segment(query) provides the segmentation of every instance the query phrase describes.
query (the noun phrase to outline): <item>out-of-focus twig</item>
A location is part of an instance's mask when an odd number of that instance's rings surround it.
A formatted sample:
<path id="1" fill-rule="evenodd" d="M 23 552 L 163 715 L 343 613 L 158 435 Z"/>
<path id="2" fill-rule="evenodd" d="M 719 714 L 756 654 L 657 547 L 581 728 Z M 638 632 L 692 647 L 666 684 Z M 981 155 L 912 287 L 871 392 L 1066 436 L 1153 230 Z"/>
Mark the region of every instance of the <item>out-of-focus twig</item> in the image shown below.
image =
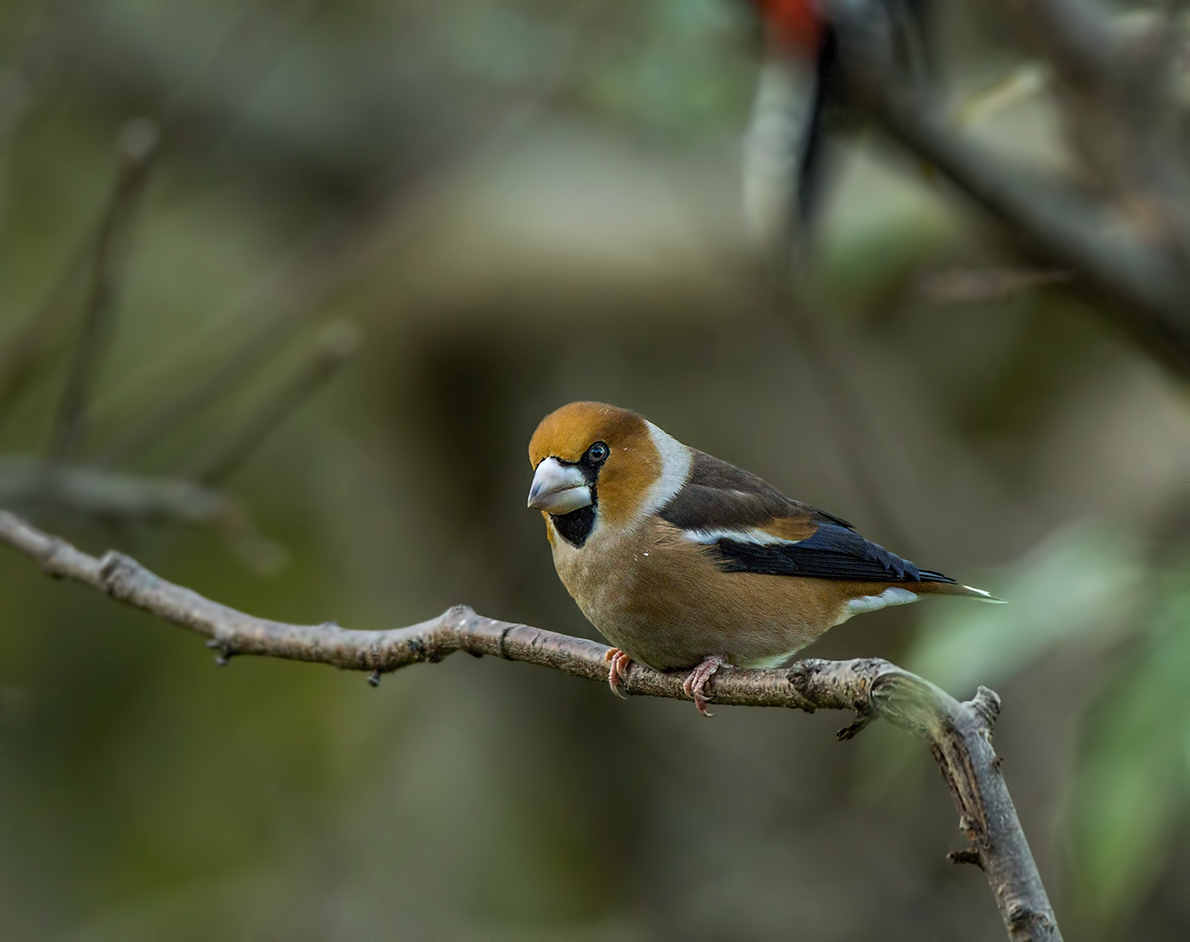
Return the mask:
<path id="1" fill-rule="evenodd" d="M 1049 81 L 1048 69 L 1035 62 L 1028 62 L 1014 68 L 1004 75 L 978 89 L 972 93 L 953 110 L 952 122 L 957 131 L 965 131 L 1014 106 L 1037 95 L 1046 88 Z"/>
<path id="2" fill-rule="evenodd" d="M 711 699 L 720 704 L 854 711 L 857 719 L 839 734 L 847 740 L 880 717 L 926 741 L 951 791 L 969 847 L 951 855 L 952 860 L 977 864 L 985 873 L 1008 932 L 1014 942 L 1053 942 L 1062 938 L 990 740 L 1001 704 L 997 694 L 981 686 L 972 701 L 961 703 L 927 681 L 879 658 L 837 662 L 808 658 L 785 670 L 725 670 L 713 677 Z M 416 663 L 434 663 L 458 651 L 541 665 L 606 683 L 608 648 L 600 643 L 485 617 L 462 605 L 418 625 L 382 631 L 345 630 L 334 624 L 298 625 L 258 618 L 213 601 L 153 574 L 130 557 L 111 551 L 96 559 L 0 510 L 0 540 L 38 561 L 46 573 L 86 584 L 126 604 L 203 635 L 223 665 L 234 655 L 257 655 L 329 664 L 347 670 L 368 671 L 373 685 L 385 674 Z M 622 687 L 629 694 L 685 699 L 682 673 L 661 673 L 634 662 Z"/>
<path id="3" fill-rule="evenodd" d="M 973 268 L 936 271 L 917 279 L 914 290 L 916 296 L 934 303 L 964 303 L 995 300 L 1038 288 L 1067 283 L 1071 280 L 1071 272 L 1060 269 L 1018 269 L 998 267 L 994 268 Z"/>
<path id="4" fill-rule="evenodd" d="M 29 457 L 0 457 L 0 505 L 48 512 L 56 515 L 122 525 L 168 523 L 209 528 L 221 534 L 242 561 L 259 572 L 273 572 L 284 564 L 287 551 L 259 532 L 238 502 L 219 490 L 187 479 L 116 473 Z"/>
<path id="5" fill-rule="evenodd" d="M 197 459 L 187 477 L 205 484 L 214 484 L 222 481 L 246 459 L 283 420 L 287 414 L 303 402 L 355 354 L 359 345 L 360 334 L 355 325 L 344 322 L 331 323 L 321 334 L 314 347 L 282 386 L 256 407 L 253 413 L 206 454 Z"/>
<path id="6" fill-rule="evenodd" d="M 53 449 L 69 449 L 78 433 L 82 407 L 93 364 L 99 354 L 108 315 L 115 300 L 119 269 L 131 224 L 157 156 L 158 135 L 154 124 L 139 118 L 126 125 L 118 135 L 115 179 L 94 229 L 83 238 L 32 315 L 0 343 L 0 412 L 20 393 L 53 351 L 64 346 L 71 332 L 64 320 L 70 312 L 69 298 L 90 266 L 90 282 L 84 310 L 83 340 L 75 348 L 75 356 L 61 405 Z"/>
<path id="7" fill-rule="evenodd" d="M 119 278 L 130 233 L 131 223 L 153 166 L 159 138 L 156 126 L 143 119 L 132 122 L 120 132 L 116 180 L 100 220 L 95 240 L 89 286 L 84 308 L 81 334 L 76 343 L 51 438 L 50 453 L 55 460 L 68 460 L 84 436 L 90 387 L 108 341 L 116 304 Z"/>
<path id="8" fill-rule="evenodd" d="M 171 97 L 154 129 L 151 152 L 138 159 L 122 147 L 121 166 L 106 211 L 95 231 L 88 234 L 73 252 L 36 312 L 0 344 L 0 411 L 15 398 L 50 357 L 65 346 L 69 333 L 62 324 L 68 301 L 93 262 L 87 307 L 90 313 L 83 334 L 102 333 L 104 307 L 109 306 L 113 279 L 101 277 L 103 258 L 111 260 L 118 254 L 112 244 L 123 237 L 118 228 L 130 217 L 162 140 L 167 142 L 188 122 L 196 96 L 210 93 L 211 85 L 236 83 L 235 101 L 242 103 L 250 97 L 245 90 L 259 83 L 282 49 L 290 29 L 324 5 L 326 0 L 304 0 L 298 3 L 278 3 L 273 0 L 259 0 L 241 13 L 206 65 Z M 85 337 L 76 347 L 71 379 L 75 389 L 64 396 L 59 416 L 74 415 L 76 420 L 59 424 L 52 448 L 72 450 L 79 435 L 74 430 L 82 416 L 78 401 L 101 344 Z M 41 51 L 40 58 L 64 54 L 61 26 L 46 25 L 42 15 L 26 44 Z M 0 120 L 7 114 L 2 103 L 10 97 L 18 103 L 20 87 L 16 77 L 6 74 L 0 85 Z M 127 126 L 121 140 L 135 147 L 149 136 L 147 124 L 140 120 Z M 238 111 L 218 127 L 227 130 Z M 110 224 L 111 215 L 123 217 Z"/>
<path id="9" fill-rule="evenodd" d="M 251 374 L 268 356 L 272 355 L 291 334 L 322 309 L 349 273 L 358 270 L 367 240 L 362 234 L 349 235 L 337 225 L 320 229 L 271 272 L 237 306 L 238 319 L 255 323 L 255 328 L 235 346 L 225 359 L 183 386 L 181 390 L 165 397 L 165 401 L 118 431 L 94 456 L 95 463 L 107 467 L 118 465 L 193 417 Z"/>
<path id="10" fill-rule="evenodd" d="M 189 480 L 113 473 L 32 458 L 0 457 L 0 502 L 9 506 L 30 503 L 49 503 L 74 515 L 131 522 L 171 521 L 197 525 L 219 524 L 237 511 L 225 494 Z"/>

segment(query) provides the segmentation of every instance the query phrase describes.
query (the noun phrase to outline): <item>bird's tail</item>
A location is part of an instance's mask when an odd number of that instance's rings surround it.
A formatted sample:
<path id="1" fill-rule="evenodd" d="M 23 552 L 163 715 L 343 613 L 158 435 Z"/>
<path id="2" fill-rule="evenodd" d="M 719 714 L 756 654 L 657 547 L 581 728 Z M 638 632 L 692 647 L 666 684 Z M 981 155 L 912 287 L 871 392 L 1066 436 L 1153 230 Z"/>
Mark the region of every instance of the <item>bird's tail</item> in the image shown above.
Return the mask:
<path id="1" fill-rule="evenodd" d="M 934 594 L 967 597 L 986 602 L 1003 604 L 1005 600 L 993 596 L 985 590 L 953 582 L 930 581 L 924 578 L 920 584 L 913 586 L 912 591 L 918 594 Z"/>

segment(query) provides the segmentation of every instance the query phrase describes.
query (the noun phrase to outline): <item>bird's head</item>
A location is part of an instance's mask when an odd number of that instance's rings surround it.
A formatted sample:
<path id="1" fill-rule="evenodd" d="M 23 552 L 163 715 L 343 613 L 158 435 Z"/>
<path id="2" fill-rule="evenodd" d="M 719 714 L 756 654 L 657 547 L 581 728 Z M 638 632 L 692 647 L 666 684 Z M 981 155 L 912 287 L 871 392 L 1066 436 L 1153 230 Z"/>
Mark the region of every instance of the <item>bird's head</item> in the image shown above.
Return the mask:
<path id="1" fill-rule="evenodd" d="M 600 403 L 578 402 L 564 406 L 542 419 L 531 440 L 528 453 L 535 472 L 527 504 L 554 518 L 556 525 L 560 518 L 570 518 L 557 529 L 571 542 L 568 533 L 581 533 L 580 546 L 598 520 L 613 526 L 625 526 L 642 515 L 653 512 L 679 489 L 690 468 L 689 450 L 635 412 Z"/>

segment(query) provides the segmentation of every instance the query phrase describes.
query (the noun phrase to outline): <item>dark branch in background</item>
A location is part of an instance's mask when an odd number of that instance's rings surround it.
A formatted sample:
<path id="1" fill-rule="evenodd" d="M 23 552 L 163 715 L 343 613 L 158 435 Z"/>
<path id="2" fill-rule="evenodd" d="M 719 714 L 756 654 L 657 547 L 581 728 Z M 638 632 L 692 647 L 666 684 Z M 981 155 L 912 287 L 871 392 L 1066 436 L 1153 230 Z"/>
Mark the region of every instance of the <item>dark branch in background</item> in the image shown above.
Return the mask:
<path id="1" fill-rule="evenodd" d="M 106 467 L 114 466 L 135 456 L 195 416 L 249 376 L 296 331 L 323 308 L 351 271 L 357 270 L 359 246 L 351 237 L 336 245 L 334 237 L 340 234 L 340 227 L 336 225 L 327 230 L 321 229 L 301 245 L 247 300 L 233 320 L 259 324 L 221 363 L 172 395 L 166 394 L 164 403 L 118 432 L 95 456 L 95 462 Z M 257 307 L 259 293 L 272 294 L 262 310 Z"/>
<path id="2" fill-rule="evenodd" d="M 93 276 L 84 319 L 84 343 L 75 346 L 70 376 L 59 411 L 59 418 L 51 442 L 51 452 L 61 459 L 68 458 L 79 438 L 91 374 L 100 354 L 108 308 L 120 283 L 114 268 L 118 240 L 126 238 L 121 231 L 131 217 L 159 151 L 160 138 L 170 138 L 186 121 L 196 94 L 234 76 L 242 80 L 249 62 L 260 76 L 281 44 L 277 36 L 271 44 L 262 42 L 262 22 L 277 5 L 266 1 L 249 5 L 235 23 L 206 67 L 198 70 L 189 85 L 176 91 L 157 125 L 135 120 L 120 135 L 117 177 L 95 230 L 86 234 L 39 305 L 23 325 L 0 343 L 0 412 L 23 391 L 27 384 L 70 340 L 62 320 L 71 312 L 70 297 L 90 265 Z M 36 78 L 23 74 L 50 71 L 47 62 L 60 68 L 63 60 L 75 58 L 80 50 L 65 49 L 60 38 L 75 32 L 57 24 L 44 2 L 33 14 L 0 87 L 0 145 L 5 143 L 26 109 Z M 283 11 L 292 22 L 300 18 L 308 4 L 293 4 Z M 89 41 L 84 48 L 91 50 L 95 44 Z"/>
<path id="3" fill-rule="evenodd" d="M 46 461 L 25 457 L 0 456 L 0 503 L 43 508 L 107 522 L 128 523 L 170 522 L 211 527 L 222 534 L 246 563 L 259 570 L 277 569 L 285 555 L 280 547 L 263 537 L 252 525 L 239 504 L 211 486 L 245 460 L 287 413 L 329 379 L 358 346 L 358 330 L 343 321 L 326 329 L 289 381 L 198 463 L 190 477 L 122 474 L 71 462 L 83 440 L 92 403 L 94 379 L 109 341 L 132 224 L 158 153 L 159 136 L 155 124 L 140 120 L 129 123 L 120 134 L 117 176 L 94 231 L 86 237 L 33 319 L 15 336 L 17 351 L 0 364 L 0 405 L 23 389 L 25 380 L 46 362 L 62 310 L 78 278 L 89 269 L 90 279 L 83 310 L 81 329 L 76 336 Z"/>
<path id="4" fill-rule="evenodd" d="M 78 516 L 143 522 L 165 519 L 204 526 L 221 519 L 228 513 L 230 502 L 225 495 L 190 481 L 140 475 L 111 473 L 30 458 L 0 457 L 0 502 L 8 506 L 44 501 Z"/>
<path id="5" fill-rule="evenodd" d="M 78 518 L 123 525 L 169 523 L 210 528 L 221 534 L 245 563 L 259 571 L 274 571 L 285 561 L 285 550 L 259 533 L 240 504 L 225 493 L 192 481 L 176 478 L 115 473 L 32 458 L 0 457 L 0 505 L 25 508 Z"/>
<path id="6" fill-rule="evenodd" d="M 82 414 L 94 368 L 102 350 L 130 228 L 157 156 L 158 135 L 154 124 L 142 119 L 129 122 L 118 135 L 116 176 L 94 228 L 80 241 L 42 301 L 24 323 L 0 343 L 0 412 L 15 399 L 72 332 L 64 321 L 71 312 L 70 297 L 82 278 L 90 269 L 90 281 L 83 314 L 82 342 L 77 344 L 51 447 L 61 457 L 67 456 L 81 430 Z"/>
<path id="7" fill-rule="evenodd" d="M 1187 216 L 1190 181 L 1182 151 L 1164 122 L 1146 117 L 1173 112 L 1167 71 L 1152 79 L 1152 63 L 1123 41 L 1101 15 L 1080 0 L 1016 0 L 988 7 L 1010 19 L 1025 42 L 1054 66 L 1063 113 L 1089 170 L 1105 191 L 1089 196 L 1069 183 L 1009 165 L 953 132 L 938 107 L 887 66 L 890 61 L 863 22 L 847 21 L 847 4 L 834 4 L 845 25 L 846 40 L 860 49 L 841 58 L 849 69 L 848 80 L 886 135 L 929 164 L 1046 264 L 1072 272 L 1072 287 L 1089 296 L 1104 317 L 1178 375 L 1190 378 L 1190 265 L 1190 223 Z"/>
<path id="8" fill-rule="evenodd" d="M 138 119 L 121 130 L 118 151 L 119 157 L 116 181 L 99 224 L 92 255 L 89 289 L 84 307 L 81 337 L 75 345 L 49 450 L 55 460 L 64 461 L 70 458 L 85 434 L 88 400 L 93 380 L 107 347 L 114 320 L 121 269 L 126 258 L 132 220 L 153 166 L 159 138 L 157 128 L 150 122 Z"/>
<path id="9" fill-rule="evenodd" d="M 951 792 L 971 846 L 951 856 L 958 862 L 974 862 L 984 870 L 1011 940 L 1059 940 L 1061 936 L 990 741 L 1001 703 L 995 693 L 981 686 L 974 699 L 963 704 L 923 679 L 878 658 L 838 662 L 812 659 L 797 662 L 788 670 L 728 670 L 714 676 L 710 699 L 719 704 L 855 711 L 857 720 L 840 732 L 840 739 L 851 739 L 874 719 L 883 718 L 927 741 Z M 159 577 L 125 555 L 111 551 L 98 559 L 38 530 L 13 515 L 0 510 L 0 540 L 38 561 L 46 573 L 86 584 L 122 602 L 203 635 L 222 664 L 237 655 L 257 655 L 328 664 L 342 669 L 366 671 L 374 685 L 383 674 L 417 663 L 434 663 L 458 651 L 541 665 L 603 683 L 607 676 L 606 645 L 480 615 L 460 605 L 433 619 L 409 627 L 379 631 L 346 630 L 334 624 L 298 625 L 258 618 L 223 605 Z M 666 674 L 633 663 L 623 688 L 630 694 L 685 699 L 681 674 Z"/>

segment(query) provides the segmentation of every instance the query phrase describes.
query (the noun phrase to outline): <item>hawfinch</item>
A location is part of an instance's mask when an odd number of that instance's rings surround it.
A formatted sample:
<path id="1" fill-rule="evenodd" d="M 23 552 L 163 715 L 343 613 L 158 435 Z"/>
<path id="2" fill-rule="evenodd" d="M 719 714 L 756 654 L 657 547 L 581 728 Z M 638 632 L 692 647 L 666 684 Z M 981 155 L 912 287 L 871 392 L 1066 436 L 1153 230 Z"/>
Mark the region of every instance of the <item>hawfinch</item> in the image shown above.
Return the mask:
<path id="1" fill-rule="evenodd" d="M 941 573 L 922 569 L 865 539 L 845 520 L 789 498 L 757 476 L 683 444 L 635 412 L 596 402 L 575 402 L 544 417 L 531 439 L 529 453 L 534 474 L 527 505 L 542 512 L 558 575 L 586 617 L 615 647 L 608 653 L 610 686 L 616 694 L 632 659 L 659 670 L 691 671 L 683 688 L 705 715 L 707 682 L 719 667 L 775 668 L 832 627 L 859 613 L 917 601 L 922 595 L 957 595 L 997 601 L 984 591 L 959 584 Z"/>

